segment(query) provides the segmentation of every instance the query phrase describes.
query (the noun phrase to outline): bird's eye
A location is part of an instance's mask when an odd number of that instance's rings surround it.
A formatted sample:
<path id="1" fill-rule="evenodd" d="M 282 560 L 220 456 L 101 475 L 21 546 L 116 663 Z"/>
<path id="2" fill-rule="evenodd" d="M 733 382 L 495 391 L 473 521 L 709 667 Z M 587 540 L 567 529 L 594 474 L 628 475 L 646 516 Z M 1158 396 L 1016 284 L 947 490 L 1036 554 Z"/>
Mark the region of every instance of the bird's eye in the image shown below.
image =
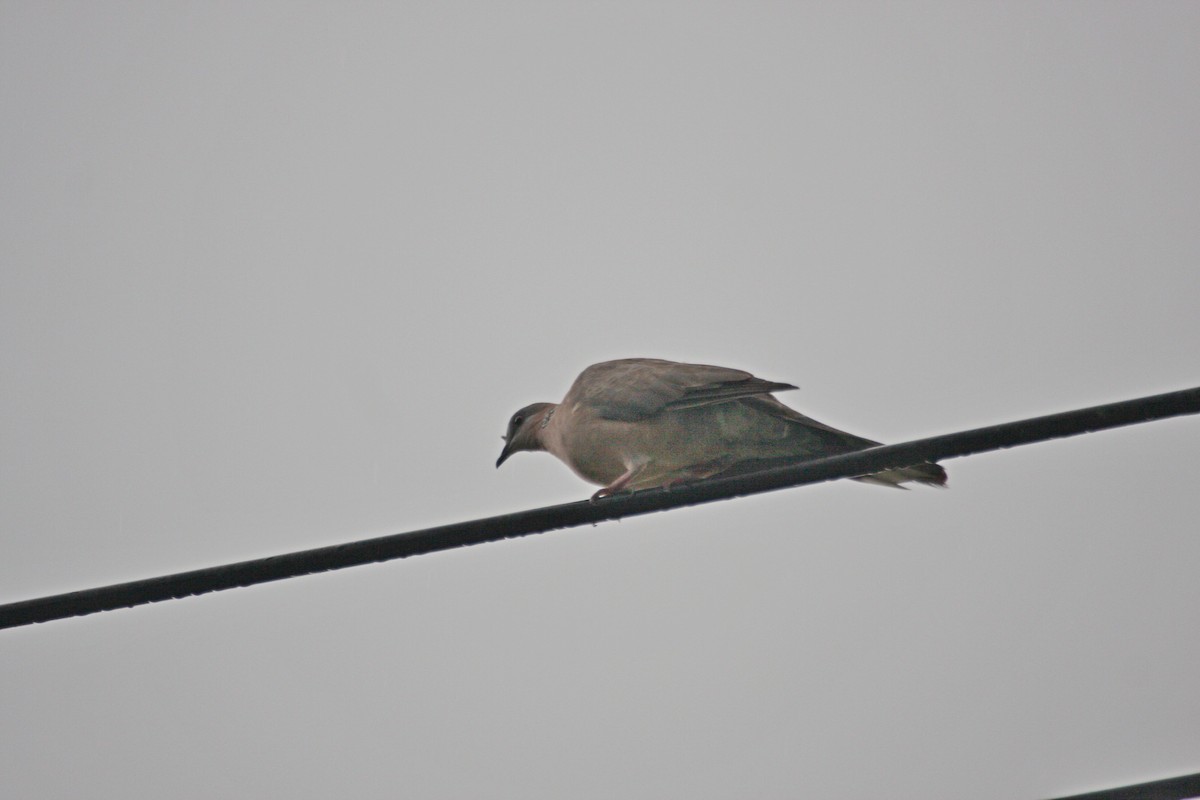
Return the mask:
<path id="1" fill-rule="evenodd" d="M 514 426 L 518 426 L 523 423 L 523 418 L 521 415 L 517 415 L 512 418 L 511 425 Z"/>

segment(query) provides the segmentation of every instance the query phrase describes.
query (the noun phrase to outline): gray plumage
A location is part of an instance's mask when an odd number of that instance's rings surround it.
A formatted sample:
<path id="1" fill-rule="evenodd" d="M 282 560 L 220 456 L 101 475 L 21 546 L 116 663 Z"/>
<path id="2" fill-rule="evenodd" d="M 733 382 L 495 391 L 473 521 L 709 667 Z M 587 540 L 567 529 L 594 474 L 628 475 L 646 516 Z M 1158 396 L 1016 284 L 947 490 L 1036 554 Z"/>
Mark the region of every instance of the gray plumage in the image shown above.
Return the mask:
<path id="1" fill-rule="evenodd" d="M 582 478 L 603 487 L 594 496 L 666 485 L 864 449 L 878 444 L 811 419 L 778 401 L 771 393 L 798 388 L 790 384 L 763 380 L 741 370 L 636 357 L 591 365 L 580 374 L 560 404 L 536 403 L 517 411 L 510 420 L 498 466 L 515 452 L 545 450 L 556 456 Z M 863 476 L 859 480 L 894 486 L 909 480 L 943 487 L 947 475 L 938 464 L 924 464 Z"/>

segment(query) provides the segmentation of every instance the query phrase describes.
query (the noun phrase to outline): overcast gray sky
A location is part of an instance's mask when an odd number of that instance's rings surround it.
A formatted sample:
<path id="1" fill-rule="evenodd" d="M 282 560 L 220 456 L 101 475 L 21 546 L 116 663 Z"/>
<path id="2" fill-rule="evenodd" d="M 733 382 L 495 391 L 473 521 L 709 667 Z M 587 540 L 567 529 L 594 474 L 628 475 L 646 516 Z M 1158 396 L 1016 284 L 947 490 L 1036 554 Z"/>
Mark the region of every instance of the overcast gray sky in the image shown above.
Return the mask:
<path id="1" fill-rule="evenodd" d="M 862 435 L 892 442 L 1200 384 L 1200 3 L 0 3 L 0 601 L 6 602 L 583 498 L 593 491 L 550 456 L 523 454 L 494 470 L 506 418 L 526 402 L 558 399 L 581 368 L 605 358 L 652 356 L 736 366 L 802 387 L 784 399 L 812 416 Z M 0 794 L 6 797 L 577 798 L 1036 798 L 1200 770 L 1199 419 L 1185 418 L 948 462 L 951 490 L 895 491 L 843 482 L 0 633 Z"/>

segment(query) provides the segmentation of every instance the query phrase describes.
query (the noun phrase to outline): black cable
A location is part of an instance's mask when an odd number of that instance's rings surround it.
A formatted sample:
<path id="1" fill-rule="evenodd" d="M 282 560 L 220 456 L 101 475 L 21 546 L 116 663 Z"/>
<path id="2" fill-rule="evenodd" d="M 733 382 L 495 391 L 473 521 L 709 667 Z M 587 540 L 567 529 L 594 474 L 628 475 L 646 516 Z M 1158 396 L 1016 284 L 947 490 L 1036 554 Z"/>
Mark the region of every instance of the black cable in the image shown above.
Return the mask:
<path id="1" fill-rule="evenodd" d="M 1200 797 L 1200 773 L 1114 788 L 1059 798 L 1056 800 L 1186 800 L 1190 798 Z"/>
<path id="2" fill-rule="evenodd" d="M 870 474 L 876 472 L 1169 417 L 1200 413 L 1200 387 L 887 446 L 730 477 L 718 477 L 666 490 L 654 489 L 592 501 L 576 502 L 169 575 L 0 605 L 0 628 L 7 628 L 290 578 L 315 573 L 544 532 L 801 485 Z"/>

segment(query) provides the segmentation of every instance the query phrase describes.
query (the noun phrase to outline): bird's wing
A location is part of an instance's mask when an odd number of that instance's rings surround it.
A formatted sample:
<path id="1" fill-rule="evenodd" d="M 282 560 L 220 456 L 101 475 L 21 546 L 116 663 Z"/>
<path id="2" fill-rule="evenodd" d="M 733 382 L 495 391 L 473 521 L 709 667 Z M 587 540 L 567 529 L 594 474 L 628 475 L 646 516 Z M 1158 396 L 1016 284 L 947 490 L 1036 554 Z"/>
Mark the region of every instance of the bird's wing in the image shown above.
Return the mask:
<path id="1" fill-rule="evenodd" d="M 746 401 L 746 405 L 750 406 L 763 413 L 798 424 L 817 431 L 834 435 L 831 441 L 837 440 L 845 444 L 847 450 L 853 450 L 876 446 L 879 442 L 854 435 L 820 422 L 793 409 L 772 397 L 758 397 Z"/>
<path id="2" fill-rule="evenodd" d="M 690 408 L 752 397 L 763 397 L 772 392 L 798 388 L 790 384 L 767 381 L 740 370 L 714 366 L 682 363 L 655 359 L 625 359 L 595 364 L 584 370 L 573 384 L 562 404 L 569 406 L 581 405 L 589 408 L 601 418 L 633 422 L 662 412 Z"/>

